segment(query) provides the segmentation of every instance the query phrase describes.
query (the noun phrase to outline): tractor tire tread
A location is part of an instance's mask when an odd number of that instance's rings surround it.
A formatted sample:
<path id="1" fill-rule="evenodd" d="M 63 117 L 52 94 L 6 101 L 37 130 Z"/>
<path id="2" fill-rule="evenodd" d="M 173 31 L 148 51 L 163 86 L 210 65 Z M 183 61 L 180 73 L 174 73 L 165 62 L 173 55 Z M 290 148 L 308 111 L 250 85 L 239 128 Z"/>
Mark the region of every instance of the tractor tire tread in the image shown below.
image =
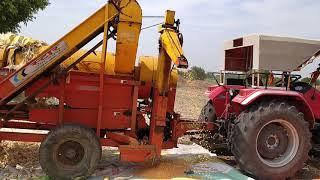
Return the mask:
<path id="1" fill-rule="evenodd" d="M 308 159 L 308 153 L 311 148 L 311 134 L 309 128 L 309 123 L 303 118 L 303 114 L 299 112 L 295 106 L 290 106 L 287 102 L 269 101 L 260 104 L 252 107 L 240 114 L 235 121 L 235 126 L 233 131 L 230 136 L 231 140 L 231 150 L 235 157 L 235 158 L 241 169 L 254 176 L 260 179 L 284 179 L 288 178 L 292 176 L 299 170 L 303 168 L 304 164 Z M 253 137 L 255 130 L 261 124 L 263 119 L 270 118 L 269 116 L 273 117 L 286 116 L 295 119 L 296 126 L 300 127 L 299 136 L 305 142 L 302 142 L 302 150 L 300 147 L 296 156 L 290 163 L 290 168 L 276 168 L 279 170 L 275 170 L 271 168 L 265 169 L 263 165 L 259 164 L 259 160 L 257 155 L 253 155 L 252 153 L 257 154 L 256 150 L 251 146 L 255 146 L 255 142 L 251 141 L 256 138 Z M 294 161 L 297 163 L 291 164 L 292 161 Z"/>

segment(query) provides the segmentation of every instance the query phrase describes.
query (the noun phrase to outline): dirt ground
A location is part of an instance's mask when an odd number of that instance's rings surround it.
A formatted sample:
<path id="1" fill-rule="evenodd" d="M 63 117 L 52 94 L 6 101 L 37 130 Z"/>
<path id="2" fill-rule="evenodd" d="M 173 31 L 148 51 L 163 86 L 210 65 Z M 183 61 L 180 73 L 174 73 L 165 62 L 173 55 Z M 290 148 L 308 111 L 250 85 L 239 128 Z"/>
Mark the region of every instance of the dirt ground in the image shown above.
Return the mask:
<path id="1" fill-rule="evenodd" d="M 0 179 L 31 179 L 35 177 L 45 176 L 41 169 L 38 159 L 38 152 L 39 144 L 35 143 L 28 143 L 6 142 L 5 141 L 0 143 Z M 177 91 L 176 106 L 176 111 L 181 113 L 184 117 L 197 119 L 202 107 L 204 106 L 207 101 L 207 99 L 204 93 L 209 85 L 213 83 L 206 81 L 192 81 L 180 80 L 179 86 Z M 303 169 L 298 173 L 294 179 L 315 179 L 320 178 L 320 160 L 311 157 L 310 159 Z M 230 165 L 237 167 L 233 157 L 219 157 L 224 161 Z M 103 149 L 103 156 L 110 151 L 109 149 Z M 98 171 L 97 170 L 97 174 L 105 173 L 104 170 Z"/>
<path id="2" fill-rule="evenodd" d="M 181 114 L 184 117 L 189 118 L 193 118 L 197 119 L 200 113 L 202 108 L 208 101 L 208 100 L 204 93 L 212 83 L 208 81 L 190 81 L 183 79 L 180 78 L 178 85 L 177 93 L 176 97 L 175 110 L 176 112 Z"/>

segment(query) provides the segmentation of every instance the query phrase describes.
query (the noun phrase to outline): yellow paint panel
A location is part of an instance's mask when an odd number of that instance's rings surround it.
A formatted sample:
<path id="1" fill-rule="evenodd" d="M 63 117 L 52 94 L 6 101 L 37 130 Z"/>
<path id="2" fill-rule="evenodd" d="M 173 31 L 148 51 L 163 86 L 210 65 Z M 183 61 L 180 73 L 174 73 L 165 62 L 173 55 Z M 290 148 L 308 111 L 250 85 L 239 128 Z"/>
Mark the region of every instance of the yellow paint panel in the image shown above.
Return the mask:
<path id="1" fill-rule="evenodd" d="M 140 80 L 146 82 L 154 82 L 156 77 L 156 72 L 158 63 L 157 58 L 158 57 L 147 56 L 143 56 L 141 57 L 140 58 Z"/>
<path id="2" fill-rule="evenodd" d="M 126 22 L 122 22 L 118 24 L 118 30 L 116 48 L 116 57 L 115 72 L 121 74 L 129 74 L 133 73 L 136 59 L 137 50 L 141 25 L 139 24 L 131 24 Z"/>
<path id="3" fill-rule="evenodd" d="M 163 47 L 170 58 L 178 67 L 180 64 L 180 58 L 184 57 L 184 53 L 178 37 L 178 33 L 171 29 L 164 29 L 161 35 L 161 42 Z"/>
<path id="4" fill-rule="evenodd" d="M 120 74 L 129 74 L 133 73 L 135 64 L 138 44 L 141 29 L 142 17 L 142 11 L 140 5 L 136 1 L 128 0 L 122 0 L 120 6 L 125 7 L 120 15 L 120 21 L 117 28 L 118 32 L 117 36 L 116 49 L 115 72 L 115 73 Z"/>
<path id="5" fill-rule="evenodd" d="M 83 72 L 87 72 L 98 73 L 100 72 L 101 54 L 102 56 L 101 52 L 96 52 L 96 54 L 91 53 L 90 55 L 89 55 L 77 65 L 75 70 Z M 115 55 L 111 53 L 108 53 L 107 56 L 105 68 L 106 72 L 106 74 L 110 75 L 114 75 L 115 57 Z M 67 67 L 69 66 L 78 59 L 84 54 L 87 52 L 83 50 L 80 50 L 80 51 L 76 53 L 65 61 L 62 65 L 63 67 Z"/>
<path id="6" fill-rule="evenodd" d="M 175 19 L 175 11 L 173 11 L 167 10 L 165 16 L 165 24 L 174 25 Z"/>
<path id="7" fill-rule="evenodd" d="M 147 56 L 144 56 L 140 57 L 140 81 L 149 82 L 156 82 L 156 78 L 158 66 L 158 59 L 157 57 Z M 172 69 L 170 75 L 170 87 L 173 87 L 177 85 L 178 81 L 178 73 L 177 69 Z"/>
<path id="8" fill-rule="evenodd" d="M 134 0 L 122 0 L 120 6 L 121 7 L 127 7 L 122 9 L 122 13 L 120 16 L 120 21 L 123 22 L 129 22 L 134 23 L 141 24 L 142 20 L 142 10 L 138 2 Z"/>
<path id="9" fill-rule="evenodd" d="M 170 75 L 170 82 L 169 83 L 170 87 L 177 86 L 178 81 L 179 77 L 178 70 L 176 69 L 172 69 Z"/>

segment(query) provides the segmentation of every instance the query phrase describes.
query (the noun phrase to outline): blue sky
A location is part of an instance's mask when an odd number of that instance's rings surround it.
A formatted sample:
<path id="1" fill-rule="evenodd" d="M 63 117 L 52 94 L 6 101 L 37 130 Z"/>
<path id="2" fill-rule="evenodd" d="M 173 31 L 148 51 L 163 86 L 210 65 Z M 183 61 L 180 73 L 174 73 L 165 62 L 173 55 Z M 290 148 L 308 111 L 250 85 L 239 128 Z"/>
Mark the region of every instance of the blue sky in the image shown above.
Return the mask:
<path id="1" fill-rule="evenodd" d="M 276 35 L 320 40 L 320 32 L 318 24 L 320 1 L 314 0 L 209 0 L 140 0 L 139 2 L 143 10 L 143 15 L 163 15 L 166 9 L 171 9 L 177 11 L 177 17 L 181 19 L 181 28 L 184 35 L 185 41 L 184 47 L 185 53 L 191 64 L 204 67 L 208 71 L 216 71 L 222 68 L 222 45 L 224 41 L 236 38 L 248 34 L 259 33 L 271 35 Z M 36 15 L 37 19 L 22 28 L 21 34 L 52 43 L 81 22 L 104 4 L 107 0 L 50 0 L 51 5 Z M 138 55 L 157 55 L 158 49 L 158 38 L 157 27 L 142 31 Z M 144 19 L 143 26 L 147 26 L 161 22 L 163 19 Z"/>

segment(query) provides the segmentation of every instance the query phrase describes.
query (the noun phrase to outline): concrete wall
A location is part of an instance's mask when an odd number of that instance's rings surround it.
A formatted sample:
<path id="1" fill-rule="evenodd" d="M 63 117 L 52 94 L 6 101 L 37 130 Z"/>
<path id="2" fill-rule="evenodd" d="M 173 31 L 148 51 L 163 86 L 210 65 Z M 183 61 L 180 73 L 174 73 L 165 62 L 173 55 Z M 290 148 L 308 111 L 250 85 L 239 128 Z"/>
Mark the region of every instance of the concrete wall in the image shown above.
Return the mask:
<path id="1" fill-rule="evenodd" d="M 249 46 L 253 46 L 253 69 L 260 70 L 290 71 L 293 71 L 306 60 L 312 56 L 316 51 L 320 49 L 320 41 L 309 40 L 294 38 L 281 37 L 261 35 L 251 35 L 243 37 L 243 47 Z M 238 48 L 233 46 L 233 40 L 224 43 L 224 50 L 228 50 Z"/>

